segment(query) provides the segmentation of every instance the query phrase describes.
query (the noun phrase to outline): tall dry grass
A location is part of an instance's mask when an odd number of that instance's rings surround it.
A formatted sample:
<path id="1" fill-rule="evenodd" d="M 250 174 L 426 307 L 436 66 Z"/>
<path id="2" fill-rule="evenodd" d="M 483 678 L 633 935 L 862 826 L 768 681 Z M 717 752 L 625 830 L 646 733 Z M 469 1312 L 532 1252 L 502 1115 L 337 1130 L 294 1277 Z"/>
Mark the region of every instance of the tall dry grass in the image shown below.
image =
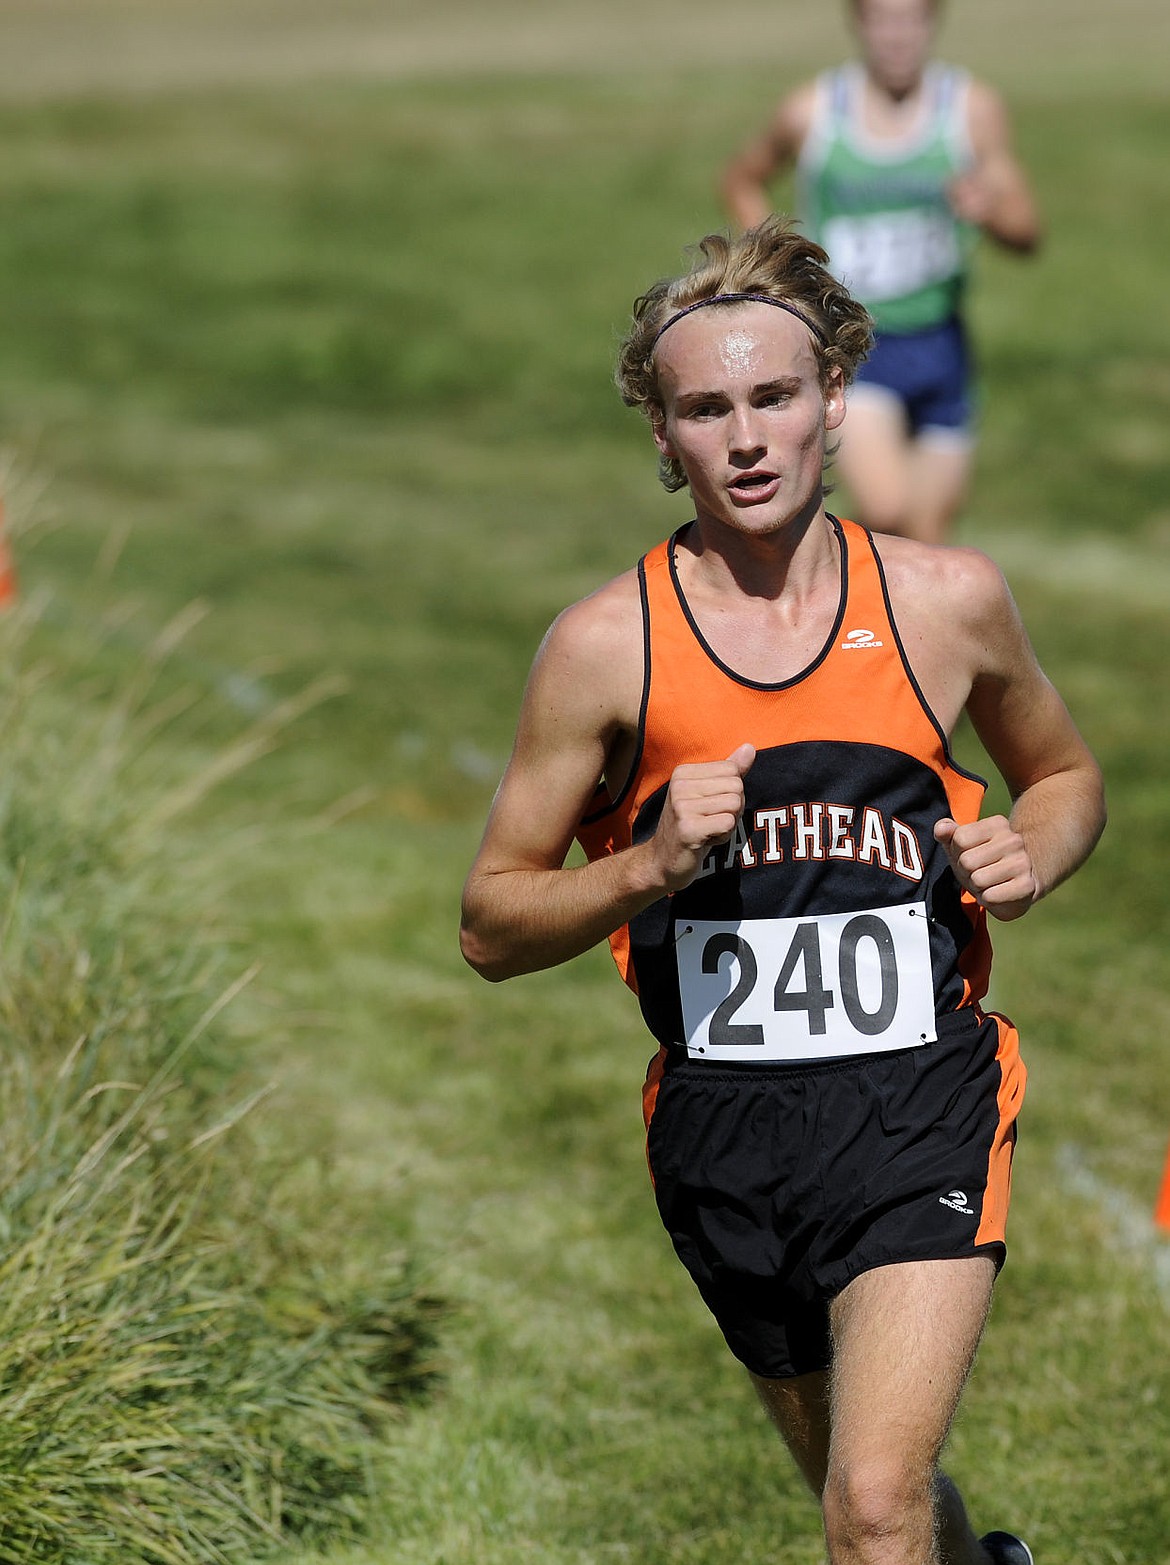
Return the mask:
<path id="1" fill-rule="evenodd" d="M 202 788 L 197 778 L 150 793 L 139 780 L 138 748 L 153 725 L 150 676 L 178 635 L 164 630 L 130 687 L 82 700 L 77 675 L 30 663 L 28 631 L 36 611 L 12 614 L 0 630 L 0 1328 L 0 1562 L 148 1561 L 168 1565 L 254 1560 L 272 1545 L 361 1528 L 372 1453 L 385 1420 L 429 1382 L 436 1304 L 418 1291 L 408 1260 L 347 1244 L 344 1204 L 296 1147 L 283 1146 L 232 1006 L 253 975 L 191 898 L 190 879 L 172 871 L 166 825 Z M 287 713 L 268 714 L 204 769 L 206 785 L 263 749 Z"/>

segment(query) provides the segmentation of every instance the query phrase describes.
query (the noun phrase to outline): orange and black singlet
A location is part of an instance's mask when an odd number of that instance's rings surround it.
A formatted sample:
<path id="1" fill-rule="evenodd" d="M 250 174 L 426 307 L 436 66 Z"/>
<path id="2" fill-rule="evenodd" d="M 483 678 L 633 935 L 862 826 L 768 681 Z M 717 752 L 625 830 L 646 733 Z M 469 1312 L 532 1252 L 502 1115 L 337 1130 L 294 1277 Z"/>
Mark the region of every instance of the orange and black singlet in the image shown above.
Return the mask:
<path id="1" fill-rule="evenodd" d="M 722 759 L 747 740 L 758 754 L 745 778 L 746 808 L 732 841 L 711 851 L 692 885 L 649 906 L 610 938 L 615 960 L 659 1043 L 707 1062 L 747 1064 L 841 1058 L 906 1048 L 933 1041 L 951 1014 L 978 1004 L 985 993 L 991 956 L 984 913 L 958 884 L 932 829 L 944 815 L 966 823 L 978 817 L 985 784 L 954 763 L 945 734 L 924 700 L 894 623 L 882 566 L 869 533 L 855 524 L 830 518 L 839 540 L 842 564 L 839 608 L 830 634 L 815 660 L 797 676 L 776 685 L 749 681 L 722 663 L 705 641 L 688 607 L 676 570 L 672 537 L 639 562 L 645 668 L 638 748 L 631 774 L 615 799 L 603 789 L 577 834 L 591 860 L 613 853 L 653 835 L 675 766 Z"/>

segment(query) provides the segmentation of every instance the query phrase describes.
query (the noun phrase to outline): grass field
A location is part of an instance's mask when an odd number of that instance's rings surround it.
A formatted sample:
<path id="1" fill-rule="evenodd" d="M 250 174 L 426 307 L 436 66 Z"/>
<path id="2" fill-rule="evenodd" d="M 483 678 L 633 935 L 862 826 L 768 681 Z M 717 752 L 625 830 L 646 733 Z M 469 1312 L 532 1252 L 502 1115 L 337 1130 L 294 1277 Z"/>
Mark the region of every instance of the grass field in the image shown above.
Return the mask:
<path id="1" fill-rule="evenodd" d="M 322 679 L 334 681 L 257 761 L 176 815 L 170 831 L 261 973 L 259 1066 L 277 1076 L 286 1150 L 329 1165 L 360 1243 L 410 1247 L 453 1308 L 443 1342 L 446 1383 L 378 1450 L 369 1541 L 334 1550 L 333 1565 L 816 1565 L 818 1523 L 660 1231 L 644 1174 L 638 1092 L 648 1044 L 605 955 L 492 990 L 461 966 L 455 942 L 459 890 L 507 749 L 526 666 L 549 619 L 684 518 L 657 487 L 648 437 L 609 385 L 613 346 L 631 297 L 712 225 L 714 170 L 788 79 L 845 47 L 834 8 L 814 0 L 698 6 L 477 6 L 9 0 L 12 53 L 0 104 L 0 433 L 24 598 L 41 613 L 33 645 L 66 715 L 131 679 L 162 624 L 191 604 L 192 629 L 153 681 L 156 734 L 126 788 L 181 790 L 230 746 Z M 1032 1076 L 1019 1159 L 1012 1257 L 949 1458 L 980 1526 L 1018 1525 L 1044 1565 L 1166 1565 L 1170 1557 L 1170 1252 L 1149 1221 L 1170 1129 L 1163 860 L 1170 845 L 1164 735 L 1170 589 L 1170 321 L 1165 308 L 1165 10 L 1153 1 L 953 5 L 948 43 L 1006 88 L 1052 235 L 1032 265 L 983 255 L 973 306 L 988 391 L 977 488 L 961 534 L 1003 561 L 1047 664 L 1107 768 L 1113 824 L 1091 866 L 1032 918 L 999 934 L 995 1001 L 1021 1024 Z"/>

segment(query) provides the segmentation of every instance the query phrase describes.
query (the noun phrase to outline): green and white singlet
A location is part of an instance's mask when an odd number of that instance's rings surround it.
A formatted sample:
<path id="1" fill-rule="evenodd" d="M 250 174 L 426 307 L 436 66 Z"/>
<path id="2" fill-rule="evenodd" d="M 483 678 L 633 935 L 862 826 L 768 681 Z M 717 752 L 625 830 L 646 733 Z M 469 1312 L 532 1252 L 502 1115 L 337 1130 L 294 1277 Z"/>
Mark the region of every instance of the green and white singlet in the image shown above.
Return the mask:
<path id="1" fill-rule="evenodd" d="M 922 87 L 924 113 L 920 129 L 904 142 L 878 139 L 865 132 L 861 114 L 865 74 L 860 64 L 846 64 L 819 77 L 814 121 L 797 163 L 798 202 L 803 230 L 827 250 L 832 270 L 869 309 L 880 333 L 908 333 L 939 326 L 957 314 L 976 230 L 955 218 L 947 198 L 948 182 L 972 163 L 966 124 L 967 73 L 935 62 L 925 71 Z"/>

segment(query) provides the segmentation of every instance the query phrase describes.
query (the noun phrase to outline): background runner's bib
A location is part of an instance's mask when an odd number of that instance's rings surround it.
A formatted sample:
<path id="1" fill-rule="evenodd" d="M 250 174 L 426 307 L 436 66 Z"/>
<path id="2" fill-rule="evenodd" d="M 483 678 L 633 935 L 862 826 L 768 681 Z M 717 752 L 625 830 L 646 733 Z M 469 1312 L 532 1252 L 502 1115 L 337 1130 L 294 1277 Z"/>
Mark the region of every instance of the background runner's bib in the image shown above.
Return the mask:
<path id="1" fill-rule="evenodd" d="M 942 213 L 909 210 L 832 218 L 825 223 L 823 242 L 831 257 L 834 272 L 871 308 L 888 301 L 901 299 L 946 285 L 961 272 L 962 258 L 955 223 Z"/>
<path id="2" fill-rule="evenodd" d="M 720 921 L 687 919 L 677 925 L 676 947 L 685 1039 L 690 1057 L 712 1061 L 755 1063 L 803 1060 L 883 1052 L 934 1041 L 936 1035 L 930 946 L 925 903 L 809 918 Z"/>

